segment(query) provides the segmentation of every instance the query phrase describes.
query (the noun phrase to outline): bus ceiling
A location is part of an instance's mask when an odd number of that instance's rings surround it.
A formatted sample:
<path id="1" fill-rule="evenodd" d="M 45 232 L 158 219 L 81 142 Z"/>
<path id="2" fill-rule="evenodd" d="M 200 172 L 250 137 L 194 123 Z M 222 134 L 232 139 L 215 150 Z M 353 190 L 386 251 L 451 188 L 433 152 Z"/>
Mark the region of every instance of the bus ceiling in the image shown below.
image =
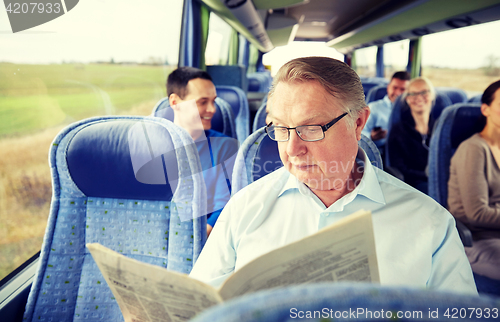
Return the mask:
<path id="1" fill-rule="evenodd" d="M 432 33 L 494 21 L 500 19 L 500 0 L 356 0 L 356 6 L 346 6 L 344 0 L 200 0 L 213 12 L 219 16 L 247 39 L 262 52 L 267 52 L 278 46 L 285 45 L 292 41 L 321 41 L 345 54 L 349 53 L 357 49 L 407 39 L 413 39 Z"/>

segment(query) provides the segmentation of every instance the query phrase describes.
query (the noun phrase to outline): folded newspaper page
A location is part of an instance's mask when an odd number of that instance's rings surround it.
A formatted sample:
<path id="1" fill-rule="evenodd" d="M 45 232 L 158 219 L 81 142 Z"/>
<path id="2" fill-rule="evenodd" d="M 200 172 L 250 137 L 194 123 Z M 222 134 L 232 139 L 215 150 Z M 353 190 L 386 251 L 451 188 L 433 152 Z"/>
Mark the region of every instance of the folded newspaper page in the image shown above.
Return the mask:
<path id="1" fill-rule="evenodd" d="M 371 216 L 371 211 L 359 211 L 312 235 L 261 256 L 234 273 L 218 290 L 186 275 L 167 270 L 161 267 L 141 262 L 127 257 L 96 243 L 86 244 L 116 299 L 126 322 L 153 321 L 187 321 L 206 308 L 234 297 L 260 290 L 296 284 L 338 281 L 357 281 L 379 283 L 379 277 Z"/>

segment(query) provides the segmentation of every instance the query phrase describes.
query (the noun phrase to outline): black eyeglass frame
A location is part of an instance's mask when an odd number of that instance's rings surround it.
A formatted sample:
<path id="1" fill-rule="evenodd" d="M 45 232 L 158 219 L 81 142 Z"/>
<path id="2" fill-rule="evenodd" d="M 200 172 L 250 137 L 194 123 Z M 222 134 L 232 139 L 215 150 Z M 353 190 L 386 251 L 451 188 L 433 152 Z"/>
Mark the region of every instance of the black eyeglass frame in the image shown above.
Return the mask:
<path id="1" fill-rule="evenodd" d="M 300 139 L 306 142 L 313 142 L 322 140 L 325 136 L 325 132 L 339 121 L 345 116 L 349 114 L 346 111 L 345 113 L 337 117 L 330 122 L 324 125 L 315 124 L 309 125 L 304 125 L 291 128 L 286 127 L 282 126 L 273 126 L 271 121 L 266 127 L 265 130 L 267 134 L 273 141 L 280 142 L 285 142 L 289 141 L 290 137 L 290 130 L 295 130 L 296 133 Z M 323 135 L 323 137 L 318 139 L 312 140 L 306 140 L 302 138 L 300 133 L 297 130 L 297 128 L 305 127 L 309 127 L 310 126 L 317 126 L 321 127 Z M 275 128 L 286 129 L 288 130 L 288 135 L 286 140 L 277 140 L 272 138 L 270 133 L 269 132 L 269 128 L 271 128 L 271 126 Z"/>

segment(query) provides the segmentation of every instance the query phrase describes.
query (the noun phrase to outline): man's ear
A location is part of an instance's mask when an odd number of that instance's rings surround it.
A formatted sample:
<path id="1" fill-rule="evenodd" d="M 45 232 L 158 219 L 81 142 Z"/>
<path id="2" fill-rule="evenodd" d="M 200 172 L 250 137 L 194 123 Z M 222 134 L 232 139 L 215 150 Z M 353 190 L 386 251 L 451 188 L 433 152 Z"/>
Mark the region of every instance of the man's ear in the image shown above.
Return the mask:
<path id="1" fill-rule="evenodd" d="M 172 109 L 177 110 L 179 110 L 178 109 L 177 105 L 182 101 L 180 97 L 177 94 L 173 93 L 169 96 L 169 103 L 172 108 Z"/>
<path id="2" fill-rule="evenodd" d="M 358 117 L 355 122 L 356 133 L 356 137 L 358 141 L 361 139 L 361 133 L 365 125 L 370 114 L 370 110 L 368 106 L 366 106 L 358 113 Z"/>

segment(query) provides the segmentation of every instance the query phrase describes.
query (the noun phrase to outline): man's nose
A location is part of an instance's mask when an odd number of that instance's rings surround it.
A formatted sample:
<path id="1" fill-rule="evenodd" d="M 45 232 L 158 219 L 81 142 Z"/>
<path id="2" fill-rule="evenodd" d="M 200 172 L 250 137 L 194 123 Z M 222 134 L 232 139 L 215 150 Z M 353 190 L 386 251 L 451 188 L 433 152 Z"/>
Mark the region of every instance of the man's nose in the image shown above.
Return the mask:
<path id="1" fill-rule="evenodd" d="M 305 153 L 306 149 L 305 143 L 298 135 L 295 130 L 289 130 L 290 134 L 289 140 L 285 143 L 287 144 L 286 151 L 288 155 L 288 156 L 292 157 L 300 155 L 304 153 Z"/>
<path id="2" fill-rule="evenodd" d="M 215 114 L 216 110 L 216 107 L 215 102 L 212 102 L 208 104 L 207 112 L 210 113 Z"/>

